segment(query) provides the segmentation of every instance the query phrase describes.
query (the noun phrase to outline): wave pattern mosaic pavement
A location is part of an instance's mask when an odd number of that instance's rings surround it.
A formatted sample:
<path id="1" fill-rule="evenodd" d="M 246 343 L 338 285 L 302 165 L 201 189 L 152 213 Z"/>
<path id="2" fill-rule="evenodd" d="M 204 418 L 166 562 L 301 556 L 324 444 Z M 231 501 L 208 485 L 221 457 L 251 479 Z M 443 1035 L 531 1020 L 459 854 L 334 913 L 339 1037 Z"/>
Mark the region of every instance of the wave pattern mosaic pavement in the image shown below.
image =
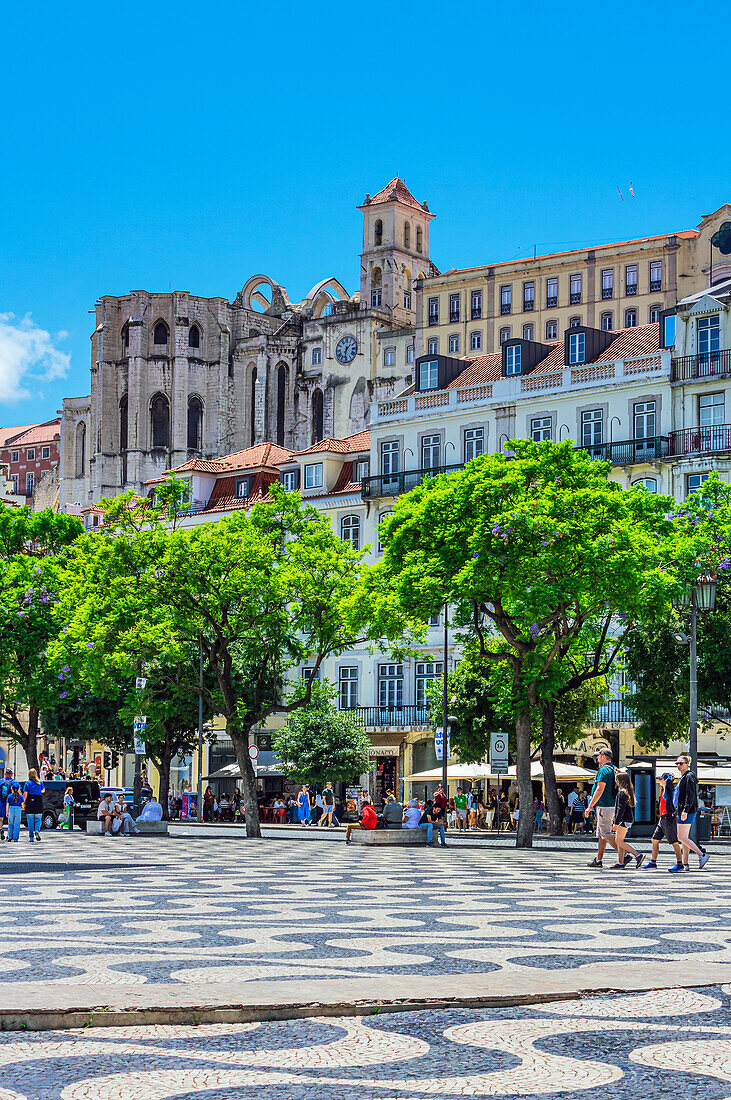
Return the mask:
<path id="1" fill-rule="evenodd" d="M 0 1100 L 208 1100 L 378 1100 L 420 1100 L 431 1097 L 559 1098 L 563 1100 L 626 1100 L 639 1098 L 723 1100 L 731 1096 L 731 997 L 726 989 L 714 987 L 703 991 L 672 989 L 640 994 L 607 996 L 503 1010 L 462 1010 L 386 1013 L 366 1018 L 315 1018 L 286 1022 L 114 1028 L 0 1035 Z"/>

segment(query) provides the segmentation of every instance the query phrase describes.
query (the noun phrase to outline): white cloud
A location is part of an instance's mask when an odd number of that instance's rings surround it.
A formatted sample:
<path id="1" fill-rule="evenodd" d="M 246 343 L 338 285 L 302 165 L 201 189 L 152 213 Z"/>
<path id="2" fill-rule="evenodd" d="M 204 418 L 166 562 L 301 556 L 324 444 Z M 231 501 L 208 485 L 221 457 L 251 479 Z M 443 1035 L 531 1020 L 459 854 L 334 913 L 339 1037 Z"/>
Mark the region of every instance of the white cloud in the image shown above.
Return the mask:
<path id="1" fill-rule="evenodd" d="M 0 313 L 0 402 L 12 402 L 31 398 L 38 395 L 37 387 L 29 388 L 35 383 L 65 377 L 70 365 L 70 355 L 57 349 L 53 341 L 63 339 L 68 335 L 62 331 L 54 336 L 35 324 L 29 314 L 19 320 L 13 313 Z"/>

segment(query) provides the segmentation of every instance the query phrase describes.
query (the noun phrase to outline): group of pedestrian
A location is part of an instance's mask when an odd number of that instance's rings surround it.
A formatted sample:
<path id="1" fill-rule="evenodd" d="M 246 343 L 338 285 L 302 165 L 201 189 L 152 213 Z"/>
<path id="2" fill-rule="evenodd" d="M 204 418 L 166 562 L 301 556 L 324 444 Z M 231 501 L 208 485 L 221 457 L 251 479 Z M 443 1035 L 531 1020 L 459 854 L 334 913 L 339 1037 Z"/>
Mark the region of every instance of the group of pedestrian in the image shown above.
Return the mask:
<path id="1" fill-rule="evenodd" d="M 626 837 L 635 820 L 635 798 L 630 773 L 615 768 L 612 762 L 612 751 L 607 748 L 597 752 L 597 762 L 599 766 L 588 803 L 583 812 L 586 819 L 593 811 L 596 815 L 597 854 L 588 866 L 597 870 L 603 867 L 603 857 L 608 845 L 616 850 L 617 858 L 610 870 L 623 870 L 634 861 L 639 870 L 647 857 L 627 842 Z M 690 758 L 682 753 L 675 761 L 681 778 L 676 785 L 670 772 L 665 772 L 659 777 L 662 784 L 658 823 L 652 836 L 652 854 L 644 869 L 649 870 L 657 869 L 660 840 L 666 839 L 674 849 L 677 862 L 668 869 L 672 874 L 689 870 L 689 859 L 691 850 L 697 855 L 701 870 L 711 856 L 690 838 L 690 831 L 698 812 L 697 778 L 690 769 Z"/>
<path id="2" fill-rule="evenodd" d="M 0 783 L 0 840 L 5 840 L 6 828 L 8 842 L 19 842 L 22 814 L 25 810 L 29 842 L 40 842 L 43 807 L 42 797 L 44 788 L 40 782 L 37 771 L 32 768 L 28 774 L 28 780 L 21 786 L 20 782 L 14 779 L 12 769 L 6 769 L 4 776 Z"/>
<path id="3" fill-rule="evenodd" d="M 434 800 L 427 800 L 422 807 L 414 797 L 405 805 L 398 801 L 393 793 L 387 796 L 381 821 L 385 829 L 423 830 L 426 834 L 427 845 L 433 846 L 433 835 L 436 830 L 441 847 L 446 847 L 445 818 L 447 803 L 446 797 L 437 801 L 437 791 Z M 352 830 L 375 830 L 378 826 L 378 816 L 370 798 L 363 799 L 360 822 L 349 824 L 346 829 L 346 844 L 350 844 Z M 438 791 L 443 795 L 443 791 L 439 787 Z"/>
<path id="4" fill-rule="evenodd" d="M 335 794 L 332 782 L 327 782 L 322 792 L 313 795 L 308 784 L 303 784 L 296 799 L 298 821 L 303 828 L 312 825 L 316 825 L 320 827 L 336 827 L 340 824 L 335 816 Z"/>

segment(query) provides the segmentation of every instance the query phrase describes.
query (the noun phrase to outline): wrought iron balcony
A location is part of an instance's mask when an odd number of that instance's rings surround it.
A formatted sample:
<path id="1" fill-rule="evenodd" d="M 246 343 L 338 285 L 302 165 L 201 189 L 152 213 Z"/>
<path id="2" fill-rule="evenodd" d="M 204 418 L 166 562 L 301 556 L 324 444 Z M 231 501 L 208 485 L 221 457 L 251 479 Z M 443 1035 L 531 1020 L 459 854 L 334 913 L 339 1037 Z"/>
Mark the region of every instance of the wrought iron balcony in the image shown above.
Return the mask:
<path id="1" fill-rule="evenodd" d="M 593 714 L 591 723 L 595 725 L 603 723 L 618 723 L 630 725 L 637 725 L 639 720 L 628 707 L 623 697 L 606 700 Z"/>
<path id="2" fill-rule="evenodd" d="M 574 305 L 581 303 L 581 292 L 572 292 L 570 295 L 570 304 Z"/>
<path id="3" fill-rule="evenodd" d="M 439 315 L 431 313 L 428 316 L 428 326 L 435 326 L 439 325 Z"/>
<path id="4" fill-rule="evenodd" d="M 529 312 L 534 310 L 534 299 L 524 299 L 523 306 L 523 312 Z"/>
<path id="5" fill-rule="evenodd" d="M 477 320 L 482 319 L 482 312 L 481 308 L 475 308 L 473 307 L 471 311 L 471 320 Z"/>
<path id="6" fill-rule="evenodd" d="M 558 304 L 558 296 L 548 296 L 546 299 L 546 308 L 549 309 L 557 308 Z"/>
<path id="7" fill-rule="evenodd" d="M 683 381 L 699 379 L 707 377 L 716 377 L 731 374 L 731 350 L 721 350 L 702 354 L 685 356 L 673 358 L 671 362 L 671 381 Z"/>
<path id="8" fill-rule="evenodd" d="M 637 283 L 628 283 L 625 287 L 625 296 L 637 296 Z"/>
<path id="9" fill-rule="evenodd" d="M 511 302 L 501 302 L 501 315 L 509 315 L 511 312 Z"/>
<path id="10" fill-rule="evenodd" d="M 661 291 L 662 287 L 662 279 L 658 280 L 651 280 L 649 285 L 651 292 L 657 292 Z"/>
<path id="11" fill-rule="evenodd" d="M 613 299 L 613 286 L 608 287 L 602 287 L 602 300 Z"/>
<path id="12" fill-rule="evenodd" d="M 432 724 L 428 706 L 405 705 L 400 707 L 380 707 L 376 706 L 349 708 L 346 712 L 353 716 L 363 727 L 396 727 L 400 728 L 413 727 L 428 727 Z"/>
<path id="13" fill-rule="evenodd" d="M 459 309 L 455 311 L 450 311 L 449 320 L 450 324 L 459 323 L 460 319 L 460 314 Z"/>
<path id="14" fill-rule="evenodd" d="M 671 456 L 682 456 L 698 454 L 710 454 L 731 450 L 731 425 L 711 425 L 692 428 L 687 428 L 670 433 L 669 439 Z"/>
<path id="15" fill-rule="evenodd" d="M 393 496 L 408 492 L 422 482 L 426 478 L 460 470 L 464 468 L 464 463 L 425 468 L 408 471 L 371 476 L 361 479 L 362 499 L 374 499 L 385 496 Z"/>
<path id="16" fill-rule="evenodd" d="M 609 460 L 613 466 L 622 466 L 654 461 L 668 456 L 669 451 L 668 437 L 652 437 L 644 439 L 638 439 L 609 443 L 588 445 L 578 448 L 586 451 L 593 460 Z"/>

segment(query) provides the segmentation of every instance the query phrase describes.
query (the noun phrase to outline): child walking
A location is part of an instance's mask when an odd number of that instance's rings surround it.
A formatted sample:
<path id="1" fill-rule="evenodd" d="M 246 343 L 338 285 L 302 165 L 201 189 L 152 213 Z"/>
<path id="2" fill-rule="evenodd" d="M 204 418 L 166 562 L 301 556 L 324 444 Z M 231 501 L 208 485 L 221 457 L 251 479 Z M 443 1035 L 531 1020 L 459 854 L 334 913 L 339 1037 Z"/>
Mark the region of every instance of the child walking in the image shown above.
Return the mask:
<path id="1" fill-rule="evenodd" d="M 625 841 L 627 832 L 634 822 L 634 813 L 635 799 L 629 772 L 616 770 L 615 775 L 615 780 L 617 788 L 612 829 L 615 836 L 618 854 L 617 861 L 610 869 L 624 869 L 634 856 L 636 862 L 636 868 L 640 867 L 645 857 Z"/>

